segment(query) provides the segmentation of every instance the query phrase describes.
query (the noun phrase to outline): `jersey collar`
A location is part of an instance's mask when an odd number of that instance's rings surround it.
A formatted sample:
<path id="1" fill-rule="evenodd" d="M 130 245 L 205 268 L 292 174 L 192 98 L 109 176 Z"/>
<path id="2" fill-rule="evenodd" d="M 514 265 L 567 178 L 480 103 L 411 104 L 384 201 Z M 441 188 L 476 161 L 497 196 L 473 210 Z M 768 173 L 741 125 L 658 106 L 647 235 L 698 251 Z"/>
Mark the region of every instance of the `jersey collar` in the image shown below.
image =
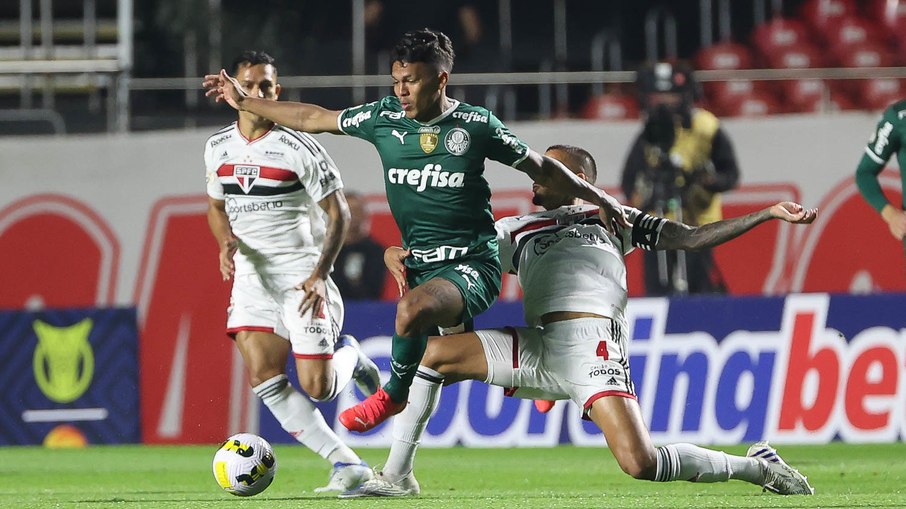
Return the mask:
<path id="1" fill-rule="evenodd" d="M 460 104 L 460 101 L 451 98 L 452 104 L 448 109 L 444 111 L 438 116 L 431 120 L 427 122 L 423 122 L 415 121 L 422 125 L 432 125 L 437 123 L 444 119 L 457 109 Z"/>
<path id="2" fill-rule="evenodd" d="M 262 139 L 275 130 L 277 124 L 273 123 L 267 131 L 258 136 L 253 139 L 247 138 L 242 132 L 239 128 L 238 121 L 235 124 L 236 131 L 245 142 L 248 146 L 253 143 Z"/>

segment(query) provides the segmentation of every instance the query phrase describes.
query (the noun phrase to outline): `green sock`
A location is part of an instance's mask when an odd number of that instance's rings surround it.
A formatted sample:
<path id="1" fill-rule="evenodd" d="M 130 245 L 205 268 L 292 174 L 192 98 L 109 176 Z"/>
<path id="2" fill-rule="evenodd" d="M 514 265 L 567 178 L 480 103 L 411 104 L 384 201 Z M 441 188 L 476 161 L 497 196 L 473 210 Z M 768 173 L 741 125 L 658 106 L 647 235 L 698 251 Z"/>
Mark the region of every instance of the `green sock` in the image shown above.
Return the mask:
<path id="1" fill-rule="evenodd" d="M 391 368 L 390 379 L 383 387 L 392 400 L 397 403 L 406 401 L 410 387 L 426 348 L 428 336 L 404 337 L 395 334 L 392 339 L 391 358 Z"/>

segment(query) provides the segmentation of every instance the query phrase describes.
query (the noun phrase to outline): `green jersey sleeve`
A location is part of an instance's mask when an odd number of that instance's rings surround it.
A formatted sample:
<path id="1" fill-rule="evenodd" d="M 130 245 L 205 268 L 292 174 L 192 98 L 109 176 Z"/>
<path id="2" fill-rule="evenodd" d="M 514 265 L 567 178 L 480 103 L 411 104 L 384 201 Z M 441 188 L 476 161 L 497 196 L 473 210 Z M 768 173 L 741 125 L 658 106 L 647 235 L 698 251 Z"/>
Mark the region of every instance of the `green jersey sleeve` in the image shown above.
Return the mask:
<path id="1" fill-rule="evenodd" d="M 884 195 L 877 178 L 891 156 L 903 148 L 901 142 L 903 126 L 900 116 L 901 102 L 888 108 L 883 114 L 866 146 L 862 157 L 856 171 L 856 182 L 860 192 L 868 203 L 879 212 L 887 205 L 888 201 Z"/>
<path id="2" fill-rule="evenodd" d="M 506 165 L 515 167 L 524 160 L 528 155 L 528 145 L 512 133 L 503 122 L 498 119 L 493 113 L 489 113 L 489 119 L 488 124 L 490 141 L 487 154 L 488 158 L 499 162 Z"/>
<path id="3" fill-rule="evenodd" d="M 373 143 L 374 141 L 375 124 L 386 99 L 385 100 L 368 103 L 361 105 L 348 108 L 342 111 L 339 115 L 337 120 L 338 124 L 338 129 L 345 134 L 357 137 Z"/>

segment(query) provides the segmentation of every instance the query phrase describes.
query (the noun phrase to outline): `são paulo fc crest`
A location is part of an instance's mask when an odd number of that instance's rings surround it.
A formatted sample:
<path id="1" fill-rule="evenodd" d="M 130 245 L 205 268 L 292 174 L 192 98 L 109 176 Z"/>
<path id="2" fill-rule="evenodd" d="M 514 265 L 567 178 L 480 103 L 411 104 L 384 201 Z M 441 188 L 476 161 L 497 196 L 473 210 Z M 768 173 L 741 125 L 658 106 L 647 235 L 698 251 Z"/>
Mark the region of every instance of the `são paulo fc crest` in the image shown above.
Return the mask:
<path id="1" fill-rule="evenodd" d="M 423 127 L 419 129 L 419 145 L 426 154 L 434 151 L 438 143 L 440 128 L 436 126 L 430 127 Z"/>
<path id="2" fill-rule="evenodd" d="M 234 175 L 240 187 L 246 195 L 248 194 L 258 177 L 260 170 L 260 166 L 236 165 L 234 168 Z"/>
<path id="3" fill-rule="evenodd" d="M 446 135 L 444 141 L 446 149 L 452 154 L 457 156 L 461 156 L 468 150 L 470 143 L 470 137 L 468 133 L 464 128 L 457 127 L 450 130 Z"/>

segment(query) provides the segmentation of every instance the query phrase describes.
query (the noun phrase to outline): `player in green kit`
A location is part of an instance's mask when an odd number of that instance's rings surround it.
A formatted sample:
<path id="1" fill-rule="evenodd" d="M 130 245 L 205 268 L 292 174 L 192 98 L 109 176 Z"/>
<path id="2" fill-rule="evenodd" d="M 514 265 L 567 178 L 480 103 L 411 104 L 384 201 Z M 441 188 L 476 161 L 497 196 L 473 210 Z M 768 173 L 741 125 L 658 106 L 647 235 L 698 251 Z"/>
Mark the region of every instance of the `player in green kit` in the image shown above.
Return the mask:
<path id="1" fill-rule="evenodd" d="M 872 207 L 876 209 L 887 224 L 892 235 L 906 246 L 906 169 L 906 108 L 906 100 L 901 100 L 890 105 L 883 113 L 864 151 L 856 172 L 856 183 L 863 197 Z M 903 198 L 900 204 L 891 203 L 882 190 L 879 180 L 879 175 L 886 166 L 889 159 L 895 155 L 899 166 L 902 184 Z"/>
<path id="2" fill-rule="evenodd" d="M 248 96 L 226 71 L 204 77 L 207 95 L 291 128 L 312 133 L 326 132 L 356 136 L 373 143 L 381 159 L 388 202 L 402 236 L 408 283 L 398 304 L 391 354 L 391 377 L 384 387 L 361 403 L 342 412 L 338 419 L 351 431 L 365 432 L 403 410 L 430 332 L 466 323 L 493 303 L 499 292 L 501 275 L 488 184 L 484 176 L 484 159 L 495 160 L 524 172 L 538 184 L 561 193 L 573 195 L 600 206 L 604 222 L 627 226 L 621 206 L 613 197 L 582 180 L 557 161 L 533 151 L 487 109 L 462 103 L 446 96 L 446 88 L 455 56 L 449 37 L 439 32 L 426 29 L 406 33 L 393 50 L 392 75 L 395 94 L 379 101 L 335 112 L 313 104 L 269 101 Z"/>

